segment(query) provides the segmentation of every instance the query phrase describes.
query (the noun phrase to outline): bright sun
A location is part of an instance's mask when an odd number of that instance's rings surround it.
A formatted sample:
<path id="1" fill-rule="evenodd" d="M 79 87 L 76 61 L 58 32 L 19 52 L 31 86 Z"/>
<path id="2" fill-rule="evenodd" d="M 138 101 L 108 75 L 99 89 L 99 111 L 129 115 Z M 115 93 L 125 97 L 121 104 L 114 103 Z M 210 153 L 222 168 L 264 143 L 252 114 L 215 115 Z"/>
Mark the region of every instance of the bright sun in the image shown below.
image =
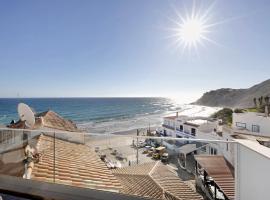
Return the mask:
<path id="1" fill-rule="evenodd" d="M 170 37 L 174 37 L 174 43 L 177 49 L 181 47 L 182 47 L 183 52 L 187 47 L 190 51 L 193 47 L 197 52 L 198 45 L 203 45 L 203 42 L 206 41 L 212 43 L 217 44 L 214 40 L 210 39 L 210 35 L 208 34 L 212 31 L 210 29 L 220 23 L 210 23 L 210 12 L 213 7 L 214 4 L 210 5 L 210 7 L 204 10 L 204 11 L 200 9 L 196 10 L 196 8 L 195 4 L 193 4 L 192 11 L 189 13 L 185 13 L 185 17 L 179 12 L 175 10 L 175 11 L 177 15 L 177 19 L 170 19 L 175 25 L 175 27 L 168 29 L 174 32 L 173 33 Z"/>
<path id="2" fill-rule="evenodd" d="M 194 45 L 202 39 L 203 35 L 203 33 L 207 30 L 204 30 L 203 24 L 199 20 L 193 19 L 189 19 L 183 23 L 179 29 L 179 38 L 180 36 L 182 41 L 186 43 L 186 45 Z"/>

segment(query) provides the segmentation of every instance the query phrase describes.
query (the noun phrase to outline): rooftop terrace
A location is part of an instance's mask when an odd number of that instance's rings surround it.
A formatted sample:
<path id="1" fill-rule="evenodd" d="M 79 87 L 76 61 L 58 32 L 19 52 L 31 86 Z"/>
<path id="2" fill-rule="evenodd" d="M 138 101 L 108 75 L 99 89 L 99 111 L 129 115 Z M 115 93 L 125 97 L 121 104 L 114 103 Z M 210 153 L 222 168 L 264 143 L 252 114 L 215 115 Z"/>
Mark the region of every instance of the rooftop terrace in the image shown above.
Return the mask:
<path id="1" fill-rule="evenodd" d="M 195 155 L 195 158 L 207 172 L 209 177 L 218 185 L 220 191 L 224 193 L 224 199 L 242 199 L 239 195 L 246 187 L 241 181 L 244 175 L 242 167 L 249 168 L 249 164 L 242 163 L 249 155 L 245 154 L 245 149 L 255 149 L 256 155 L 252 160 L 258 162 L 264 157 L 264 165 L 270 166 L 270 150 L 254 142 L 241 140 L 231 141 L 177 138 L 149 136 L 121 135 L 97 135 L 85 133 L 36 130 L 18 130 L 5 128 L 0 130 L 1 139 L 0 144 L 0 192 L 30 199 L 83 199 L 87 198 L 96 199 L 158 199 L 197 200 L 205 198 L 211 199 L 211 195 L 207 196 L 197 185 L 195 170 L 189 171 L 181 166 L 182 158 L 179 150 L 188 142 L 204 144 L 199 146 L 205 147 L 211 144 L 221 143 L 235 145 L 234 152 L 236 156 L 235 171 L 230 171 L 230 181 L 226 175 L 225 180 L 217 172 L 228 169 L 224 155 L 210 155 L 202 149 L 196 149 L 188 154 Z M 165 146 L 165 152 L 160 148 L 154 148 L 163 145 L 164 140 L 183 142 L 181 147 L 173 147 Z M 196 163 L 193 156 L 189 156 L 187 165 L 191 168 L 196 168 Z M 260 177 L 262 172 L 252 168 L 252 177 Z M 168 157 L 164 157 L 164 152 L 168 154 Z M 224 161 L 219 162 L 217 158 Z"/>

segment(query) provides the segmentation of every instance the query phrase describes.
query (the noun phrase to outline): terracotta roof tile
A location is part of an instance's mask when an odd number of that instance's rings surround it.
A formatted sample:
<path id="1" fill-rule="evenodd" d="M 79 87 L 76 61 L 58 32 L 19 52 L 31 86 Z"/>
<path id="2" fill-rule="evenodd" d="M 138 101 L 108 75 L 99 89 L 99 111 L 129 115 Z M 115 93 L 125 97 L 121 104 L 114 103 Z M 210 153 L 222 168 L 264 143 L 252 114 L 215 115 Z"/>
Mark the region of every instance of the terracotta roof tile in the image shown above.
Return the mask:
<path id="1" fill-rule="evenodd" d="M 95 152 L 85 145 L 73 143 L 58 139 L 55 139 L 55 156 L 53 152 L 54 150 L 54 138 L 50 137 L 51 136 L 39 135 L 37 142 L 37 148 L 38 152 L 42 155 L 39 162 L 35 164 L 34 168 L 32 172 L 32 179 L 42 181 L 54 182 L 54 180 L 59 183 L 88 188 L 105 190 L 114 191 L 118 191 L 122 188 L 119 181 L 115 178 L 111 171 L 107 169 L 105 165 L 100 159 Z M 54 167 L 54 155 L 55 157 L 55 170 Z"/>
<path id="2" fill-rule="evenodd" d="M 120 191 L 127 194 L 133 194 L 152 198 L 157 199 L 186 200 L 186 199 L 193 200 L 203 199 L 185 183 L 177 176 L 175 172 L 166 165 L 165 165 L 160 162 L 153 162 L 149 163 L 113 170 L 113 173 L 122 184 L 124 188 Z"/>
<path id="3" fill-rule="evenodd" d="M 155 162 L 150 162 L 148 163 L 144 163 L 139 165 L 135 165 L 127 167 L 115 169 L 113 170 L 113 174 L 121 174 L 138 175 L 148 175 L 151 171 L 155 165 L 157 163 Z"/>
<path id="4" fill-rule="evenodd" d="M 150 175 L 163 189 L 166 193 L 166 195 L 171 197 L 168 199 L 172 199 L 174 196 L 174 199 L 181 199 L 186 200 L 184 199 L 193 200 L 198 200 L 203 198 L 194 191 L 185 183 L 179 178 L 174 170 L 163 164 L 159 162 L 158 163 L 152 171 Z"/>
<path id="5" fill-rule="evenodd" d="M 208 174 L 208 175 L 212 177 L 216 183 L 229 199 L 234 199 L 235 193 L 235 182 L 233 174 L 234 173 L 232 168 L 223 156 L 218 156 L 198 155 L 194 157 L 201 166 Z"/>
<path id="6" fill-rule="evenodd" d="M 43 120 L 42 121 L 44 127 L 48 127 L 49 128 L 61 130 L 68 131 L 78 131 L 78 130 L 76 126 L 72 121 L 62 118 L 61 116 L 54 112 L 50 110 L 45 112 L 37 114 L 36 117 L 42 117 Z"/>
<path id="7" fill-rule="evenodd" d="M 74 132 L 78 132 L 79 130 L 76 125 L 76 124 L 71 121 L 67 119 L 65 119 L 53 111 L 50 110 L 48 111 L 36 114 L 35 124 L 33 128 L 30 129 L 50 129 L 66 131 Z M 25 125 L 23 121 L 20 120 L 16 122 L 16 123 L 8 125 L 8 127 L 13 128 L 24 129 L 25 127 Z"/>

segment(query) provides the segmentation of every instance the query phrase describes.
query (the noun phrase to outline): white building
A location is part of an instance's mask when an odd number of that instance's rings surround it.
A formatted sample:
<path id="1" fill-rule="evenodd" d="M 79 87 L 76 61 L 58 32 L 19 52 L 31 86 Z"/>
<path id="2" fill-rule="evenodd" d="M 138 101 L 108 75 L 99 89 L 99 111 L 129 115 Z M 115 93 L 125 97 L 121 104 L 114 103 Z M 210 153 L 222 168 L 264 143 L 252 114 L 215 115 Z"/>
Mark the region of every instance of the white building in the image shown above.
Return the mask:
<path id="1" fill-rule="evenodd" d="M 232 126 L 230 127 L 225 125 L 221 126 L 218 126 L 219 131 L 216 132 L 219 140 L 227 141 L 231 141 L 237 139 L 243 139 L 263 144 L 266 146 L 270 144 L 270 117 L 263 113 L 249 112 L 245 112 L 243 113 L 233 113 L 232 120 Z M 235 149 L 233 144 L 224 143 L 219 145 L 218 150 L 230 163 L 234 165 L 235 159 L 234 153 Z"/>
<path id="2" fill-rule="evenodd" d="M 216 133 L 218 130 L 218 120 L 214 120 L 210 118 L 204 117 L 196 117 L 180 116 L 179 117 L 177 113 L 175 116 L 164 117 L 162 128 L 157 130 L 161 136 L 165 137 L 167 136 L 177 138 L 185 138 L 198 139 L 215 140 L 220 139 Z M 179 147 L 179 154 L 184 152 L 185 156 L 190 153 L 196 150 L 198 152 L 212 155 L 221 154 L 222 152 L 219 153 L 219 148 L 218 144 L 212 143 L 206 144 L 202 142 L 200 145 L 197 141 L 197 145 L 190 145 L 186 148 L 181 146 L 191 143 L 187 141 L 179 142 L 177 147 L 171 144 L 166 145 L 166 140 L 163 144 L 169 148 L 174 149 Z M 180 146 L 179 145 L 180 142 Z"/>
<path id="3" fill-rule="evenodd" d="M 243 113 L 233 113 L 233 117 L 232 128 L 222 124 L 219 120 L 215 120 L 203 117 L 197 117 L 177 116 L 164 117 L 163 128 L 158 130 L 162 136 L 167 136 L 179 138 L 187 138 L 198 139 L 213 140 L 232 141 L 236 139 L 245 139 L 254 141 L 258 143 L 260 142 L 266 144 L 270 144 L 270 118 L 264 114 L 260 113 L 248 112 Z M 198 149 L 199 153 L 205 152 L 206 154 L 215 155 L 223 155 L 233 166 L 235 162 L 234 154 L 235 150 L 234 144 L 230 143 L 222 142 L 224 143 L 210 143 L 202 148 Z"/>
<path id="4" fill-rule="evenodd" d="M 270 199 L 269 185 L 270 173 L 268 172 L 270 168 L 270 149 L 261 145 L 256 142 L 248 140 L 236 140 L 239 145 L 237 145 L 237 152 L 236 150 L 237 155 L 235 155 L 237 164 L 235 168 L 236 172 L 236 182 L 235 180 L 236 188 L 235 186 L 236 191 L 235 200 L 253 200 L 257 199 L 260 200 L 265 199 Z"/>
<path id="5" fill-rule="evenodd" d="M 163 128 L 159 129 L 158 130 L 159 133 L 164 136 L 168 136 L 180 138 L 196 138 L 197 135 L 200 134 L 199 132 L 205 133 L 214 131 L 215 130 L 217 125 L 217 121 L 209 118 L 203 117 L 197 117 L 179 116 L 178 115 L 174 116 L 164 117 L 163 122 Z"/>
<path id="6" fill-rule="evenodd" d="M 242 113 L 233 113 L 233 119 L 232 128 L 237 131 L 242 131 L 242 133 L 261 136 L 269 136 L 270 138 L 270 117 L 267 115 L 262 113 L 250 112 L 246 112 Z"/>

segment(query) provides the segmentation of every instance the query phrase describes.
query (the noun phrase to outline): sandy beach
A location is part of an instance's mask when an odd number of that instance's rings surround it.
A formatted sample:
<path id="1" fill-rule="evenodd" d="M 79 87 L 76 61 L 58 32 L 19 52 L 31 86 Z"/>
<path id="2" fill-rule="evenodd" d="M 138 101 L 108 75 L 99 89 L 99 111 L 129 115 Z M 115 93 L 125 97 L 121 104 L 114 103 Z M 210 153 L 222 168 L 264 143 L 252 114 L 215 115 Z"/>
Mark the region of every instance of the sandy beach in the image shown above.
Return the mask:
<path id="1" fill-rule="evenodd" d="M 94 136 L 88 135 L 85 139 L 85 144 L 98 153 L 98 155 L 106 155 L 106 160 L 108 161 L 117 167 L 125 167 L 131 165 L 139 164 L 152 162 L 157 161 L 150 156 L 143 154 L 144 148 L 138 148 L 138 160 L 137 157 L 137 148 L 133 145 L 138 143 L 136 138 L 132 136 L 136 136 L 137 130 L 132 130 L 117 132 L 111 135 L 112 136 L 106 135 L 102 135 Z M 177 160 L 177 154 L 170 152 L 170 160 L 168 164 L 176 171 L 181 179 L 185 181 L 189 181 L 194 179 L 194 175 L 179 167 Z M 146 129 L 141 129 L 140 135 L 146 134 L 147 127 Z M 150 130 L 153 131 L 159 127 L 151 127 Z M 144 142 L 144 139 L 139 139 L 138 142 Z M 119 154 L 122 159 L 119 159 Z"/>
<path id="2" fill-rule="evenodd" d="M 137 131 L 136 129 L 130 130 L 112 133 L 113 136 L 103 135 L 96 136 L 86 135 L 85 140 L 85 144 L 89 146 L 92 149 L 98 152 L 99 155 L 104 154 L 110 162 L 115 163 L 120 163 L 122 167 L 137 163 L 137 149 L 133 145 L 137 143 L 137 139 L 133 136 L 137 136 Z M 143 154 L 143 148 L 138 148 L 138 163 L 144 163 L 153 161 L 152 158 L 147 156 L 147 154 Z M 147 128 L 141 128 L 139 134 L 140 135 L 146 135 Z M 158 127 L 151 127 L 149 131 L 154 131 Z M 123 159 L 118 159 L 117 154 L 119 156 Z M 145 140 L 138 140 L 139 143 Z M 124 135 L 126 137 L 120 137 Z M 116 156 L 115 154 L 117 152 Z"/>

